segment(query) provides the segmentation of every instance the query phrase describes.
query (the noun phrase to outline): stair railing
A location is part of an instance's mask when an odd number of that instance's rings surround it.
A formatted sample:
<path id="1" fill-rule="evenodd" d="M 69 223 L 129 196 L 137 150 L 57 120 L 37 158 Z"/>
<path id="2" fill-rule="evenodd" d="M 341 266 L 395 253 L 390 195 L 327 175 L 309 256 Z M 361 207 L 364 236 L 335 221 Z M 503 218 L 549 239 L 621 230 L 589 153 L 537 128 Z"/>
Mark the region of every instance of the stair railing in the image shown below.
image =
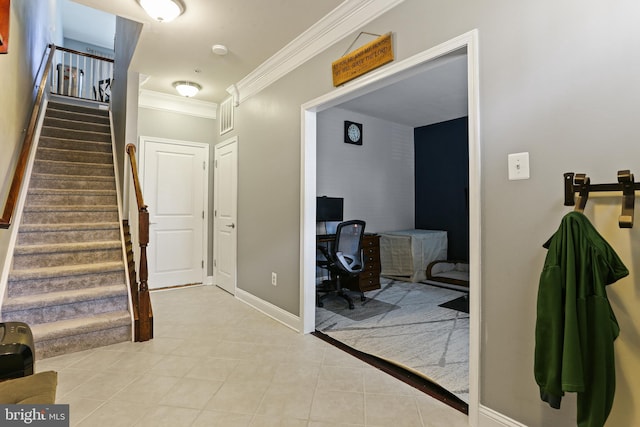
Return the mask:
<path id="1" fill-rule="evenodd" d="M 99 56 L 62 47 L 57 47 L 55 60 L 56 64 L 55 71 L 50 78 L 50 92 L 55 94 L 110 103 L 111 93 L 111 85 L 113 78 L 113 69 L 114 59 Z"/>
<path id="2" fill-rule="evenodd" d="M 126 147 L 126 151 L 129 156 L 136 199 L 138 210 L 138 237 L 140 249 L 139 276 L 139 286 L 135 281 L 131 283 L 132 294 L 135 317 L 135 341 L 146 341 L 153 338 L 153 316 L 148 287 L 148 272 L 147 253 L 146 249 L 149 241 L 149 213 L 147 207 L 144 202 L 138 175 L 137 164 L 135 154 L 135 146 L 129 143 Z"/>
<path id="3" fill-rule="evenodd" d="M 10 227 L 15 208 L 23 182 L 29 156 L 35 135 L 36 126 L 44 98 L 44 92 L 47 86 L 46 83 L 50 73 L 56 49 L 56 45 L 49 45 L 50 51 L 38 88 L 32 112 L 22 145 L 13 177 L 6 201 L 2 217 L 0 220 L 0 228 L 5 229 Z"/>

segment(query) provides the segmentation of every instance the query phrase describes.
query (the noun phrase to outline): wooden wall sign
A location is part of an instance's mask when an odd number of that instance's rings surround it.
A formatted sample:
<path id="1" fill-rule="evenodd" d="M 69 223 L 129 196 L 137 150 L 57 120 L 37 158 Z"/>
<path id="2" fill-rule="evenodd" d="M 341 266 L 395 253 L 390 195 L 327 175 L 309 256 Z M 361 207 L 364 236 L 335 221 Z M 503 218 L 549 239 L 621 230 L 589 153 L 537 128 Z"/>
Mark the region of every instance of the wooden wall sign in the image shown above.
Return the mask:
<path id="1" fill-rule="evenodd" d="M 9 32 L 10 5 L 10 0 L 0 0 L 0 54 L 4 54 L 8 52 Z"/>
<path id="2" fill-rule="evenodd" d="M 332 63 L 333 83 L 334 87 L 341 85 L 366 73 L 376 68 L 393 61 L 393 51 L 391 33 L 387 33 L 337 60 Z"/>

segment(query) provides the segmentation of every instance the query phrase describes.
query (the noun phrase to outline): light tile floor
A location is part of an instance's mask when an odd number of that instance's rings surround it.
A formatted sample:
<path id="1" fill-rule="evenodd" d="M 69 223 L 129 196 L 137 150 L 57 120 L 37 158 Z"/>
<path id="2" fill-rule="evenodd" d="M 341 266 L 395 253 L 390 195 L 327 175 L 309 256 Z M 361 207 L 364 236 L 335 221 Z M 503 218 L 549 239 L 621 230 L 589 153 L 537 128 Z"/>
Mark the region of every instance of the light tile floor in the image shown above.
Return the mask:
<path id="1" fill-rule="evenodd" d="M 151 293 L 155 321 L 154 340 L 144 343 L 124 343 L 37 361 L 36 371 L 55 370 L 59 373 L 57 403 L 70 404 L 71 425 L 84 427 L 153 426 L 233 427 L 238 426 L 325 427 L 329 426 L 412 427 L 467 427 L 467 416 L 311 335 L 300 335 L 213 286 L 199 286 Z"/>

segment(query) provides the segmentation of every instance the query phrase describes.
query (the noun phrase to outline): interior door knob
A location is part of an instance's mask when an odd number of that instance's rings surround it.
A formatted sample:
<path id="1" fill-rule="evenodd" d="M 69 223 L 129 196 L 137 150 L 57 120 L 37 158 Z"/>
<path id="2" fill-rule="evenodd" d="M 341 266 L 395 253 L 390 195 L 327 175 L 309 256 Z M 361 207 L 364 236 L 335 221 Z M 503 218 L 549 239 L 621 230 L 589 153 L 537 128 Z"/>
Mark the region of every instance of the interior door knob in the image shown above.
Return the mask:
<path id="1" fill-rule="evenodd" d="M 226 226 L 231 228 L 235 228 L 235 224 L 233 223 L 229 224 L 231 225 L 226 225 Z"/>

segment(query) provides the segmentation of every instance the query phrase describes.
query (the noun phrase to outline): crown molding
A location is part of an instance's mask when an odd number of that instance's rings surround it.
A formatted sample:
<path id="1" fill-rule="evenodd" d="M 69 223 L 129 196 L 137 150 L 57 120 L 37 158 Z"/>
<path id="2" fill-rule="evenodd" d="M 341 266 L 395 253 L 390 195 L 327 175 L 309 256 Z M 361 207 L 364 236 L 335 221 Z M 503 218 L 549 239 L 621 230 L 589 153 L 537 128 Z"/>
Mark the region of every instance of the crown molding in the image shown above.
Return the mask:
<path id="1" fill-rule="evenodd" d="M 237 83 L 227 88 L 227 92 L 233 95 L 236 105 L 253 96 L 315 56 L 364 25 L 388 11 L 405 0 L 347 0 L 316 23 L 259 66 L 253 71 Z"/>
<path id="2" fill-rule="evenodd" d="M 167 94 L 144 89 L 140 91 L 138 105 L 142 108 L 147 108 L 157 110 L 169 111 L 187 115 L 215 120 L 217 117 L 217 110 L 218 104 L 180 96 Z"/>

